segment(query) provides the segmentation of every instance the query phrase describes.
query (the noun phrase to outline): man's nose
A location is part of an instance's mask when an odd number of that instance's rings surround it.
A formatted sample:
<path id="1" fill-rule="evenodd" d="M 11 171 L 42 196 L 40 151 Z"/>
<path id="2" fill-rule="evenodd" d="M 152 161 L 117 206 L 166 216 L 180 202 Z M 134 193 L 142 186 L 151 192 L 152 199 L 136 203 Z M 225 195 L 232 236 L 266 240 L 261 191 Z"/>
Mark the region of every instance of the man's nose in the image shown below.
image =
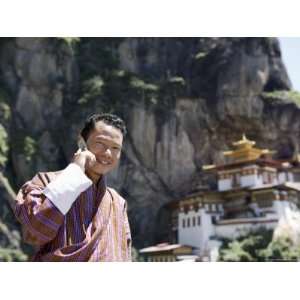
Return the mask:
<path id="1" fill-rule="evenodd" d="M 111 158 L 112 157 L 112 153 L 110 148 L 108 146 L 105 150 L 104 154 L 106 155 L 104 156 Z"/>

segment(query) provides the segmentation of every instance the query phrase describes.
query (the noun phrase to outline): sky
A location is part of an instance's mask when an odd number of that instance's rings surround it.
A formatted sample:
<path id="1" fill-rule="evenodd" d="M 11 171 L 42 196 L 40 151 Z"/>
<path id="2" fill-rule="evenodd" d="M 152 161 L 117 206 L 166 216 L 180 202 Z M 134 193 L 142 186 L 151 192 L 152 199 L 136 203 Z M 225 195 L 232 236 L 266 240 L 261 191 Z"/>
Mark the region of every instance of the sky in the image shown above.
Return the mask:
<path id="1" fill-rule="evenodd" d="M 279 38 L 281 49 L 284 64 L 285 64 L 289 77 L 292 83 L 293 89 L 299 91 L 300 93 L 300 37 L 292 37 L 290 38 Z"/>

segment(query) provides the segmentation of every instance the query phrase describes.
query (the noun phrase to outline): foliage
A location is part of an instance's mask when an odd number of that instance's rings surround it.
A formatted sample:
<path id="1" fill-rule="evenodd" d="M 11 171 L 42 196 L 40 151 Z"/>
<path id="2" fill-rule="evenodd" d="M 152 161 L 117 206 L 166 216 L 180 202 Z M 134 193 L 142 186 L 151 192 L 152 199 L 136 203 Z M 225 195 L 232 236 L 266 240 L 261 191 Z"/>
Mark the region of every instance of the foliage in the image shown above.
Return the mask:
<path id="1" fill-rule="evenodd" d="M 20 248 L 20 236 L 18 231 L 14 230 L 12 230 L 12 227 L 8 227 L 5 223 L 2 222 L 2 217 L 1 215 L 0 228 L 0 261 L 26 261 L 28 257 L 24 254 Z"/>
<path id="2" fill-rule="evenodd" d="M 0 247 L 0 262 L 13 262 L 11 261 L 17 262 L 22 261 L 26 261 L 28 257 L 22 251 L 17 249 L 5 248 Z"/>
<path id="3" fill-rule="evenodd" d="M 221 248 L 220 249 L 220 254 L 219 261 L 224 261 L 283 261 L 300 260 L 300 247 L 293 245 L 291 241 L 285 238 L 275 239 L 277 240 L 272 240 L 273 231 L 261 228 L 235 240 L 224 240 Z"/>
<path id="4" fill-rule="evenodd" d="M 224 249 L 222 252 L 222 259 L 220 260 L 229 261 L 251 261 L 252 259 L 251 255 L 246 251 L 245 252 L 243 243 L 236 241 L 234 241 L 230 243 L 229 242 L 228 249 Z"/>
<path id="5" fill-rule="evenodd" d="M 8 121 L 10 118 L 11 114 L 11 110 L 8 104 L 6 103 L 0 102 L 0 113 L 1 119 L 5 120 L 3 121 Z"/>
<path id="6" fill-rule="evenodd" d="M 143 256 L 139 254 L 139 252 L 136 248 L 132 247 L 131 252 L 132 262 L 143 262 L 145 261 Z"/>
<path id="7" fill-rule="evenodd" d="M 142 80 L 136 77 L 133 77 L 130 82 L 131 87 L 145 91 L 158 91 L 158 86 L 157 86 L 153 84 L 146 83 Z"/>
<path id="8" fill-rule="evenodd" d="M 271 242 L 266 249 L 259 251 L 259 255 L 265 259 L 267 261 L 299 261 L 300 259 L 300 247 L 298 246 L 293 245 L 292 241 L 287 238 L 282 237 L 278 239 Z"/>
<path id="9" fill-rule="evenodd" d="M 78 37 L 57 37 L 57 39 L 61 40 L 67 44 L 68 46 L 72 48 L 72 47 L 80 41 L 80 38 Z"/>
<path id="10" fill-rule="evenodd" d="M 262 93 L 262 97 L 270 101 L 278 101 L 291 102 L 295 103 L 298 106 L 300 106 L 300 92 L 292 90 L 293 91 L 287 91 L 284 90 L 280 91 L 266 92 Z"/>
<path id="11" fill-rule="evenodd" d="M 131 258 L 133 262 L 135 262 L 139 261 L 139 254 L 136 248 L 132 247 L 131 250 Z"/>
<path id="12" fill-rule="evenodd" d="M 103 91 L 103 87 L 104 83 L 103 79 L 99 76 L 95 76 L 83 82 L 83 89 L 84 93 L 83 95 L 78 101 L 79 104 L 84 104 L 88 102 L 92 99 L 101 95 Z"/>
<path id="13" fill-rule="evenodd" d="M 9 149 L 8 144 L 8 136 L 6 131 L 2 125 L 0 123 L 0 166 L 4 166 L 7 160 L 7 154 Z"/>
<path id="14" fill-rule="evenodd" d="M 195 59 L 199 60 L 203 58 L 208 54 L 204 52 L 200 52 L 195 55 Z"/>
<path id="15" fill-rule="evenodd" d="M 11 110 L 9 105 L 8 105 L 10 101 L 10 97 L 5 89 L 6 88 L 0 87 L 0 119 L 4 121 L 8 121 L 10 118 L 11 114 Z M 2 86 L 2 83 L 1 84 Z"/>
<path id="16" fill-rule="evenodd" d="M 184 78 L 177 76 L 173 77 L 172 76 L 169 80 L 170 83 L 177 83 L 183 85 L 187 84 L 186 83 L 184 79 Z"/>
<path id="17" fill-rule="evenodd" d="M 26 136 L 24 140 L 24 142 L 23 146 L 25 158 L 27 162 L 31 161 L 33 155 L 35 155 L 37 150 L 37 143 L 34 139 L 29 136 Z"/>

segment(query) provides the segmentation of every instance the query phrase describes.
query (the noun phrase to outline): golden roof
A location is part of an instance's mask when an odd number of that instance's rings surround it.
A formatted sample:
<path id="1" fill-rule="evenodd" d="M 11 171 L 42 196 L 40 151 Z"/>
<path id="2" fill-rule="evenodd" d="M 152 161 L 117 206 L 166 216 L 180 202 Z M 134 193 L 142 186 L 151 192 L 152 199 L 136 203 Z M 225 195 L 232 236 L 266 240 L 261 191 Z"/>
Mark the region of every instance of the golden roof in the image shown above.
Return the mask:
<path id="1" fill-rule="evenodd" d="M 234 148 L 235 149 L 227 151 L 223 151 L 224 156 L 230 157 L 233 160 L 229 163 L 238 163 L 242 162 L 242 163 L 250 161 L 254 161 L 261 157 L 261 155 L 267 154 L 271 154 L 275 153 L 275 151 L 271 151 L 268 149 L 262 149 L 256 148 L 253 146 L 257 143 L 248 139 L 245 134 L 243 134 L 242 139 L 238 141 L 232 143 L 232 144 Z M 201 168 L 205 171 L 210 171 L 214 170 L 218 168 L 216 165 L 205 165 Z M 300 160 L 300 155 L 299 157 L 299 162 Z"/>
<path id="2" fill-rule="evenodd" d="M 273 153 L 271 151 L 267 149 L 262 149 L 256 148 L 253 146 L 257 143 L 254 141 L 248 140 L 245 134 L 243 134 L 242 139 L 236 142 L 233 142 L 232 145 L 233 145 L 235 149 L 234 150 L 226 151 L 223 152 L 224 156 L 231 157 L 235 162 L 240 161 L 245 161 L 258 159 L 261 155 L 265 154 L 269 154 Z"/>

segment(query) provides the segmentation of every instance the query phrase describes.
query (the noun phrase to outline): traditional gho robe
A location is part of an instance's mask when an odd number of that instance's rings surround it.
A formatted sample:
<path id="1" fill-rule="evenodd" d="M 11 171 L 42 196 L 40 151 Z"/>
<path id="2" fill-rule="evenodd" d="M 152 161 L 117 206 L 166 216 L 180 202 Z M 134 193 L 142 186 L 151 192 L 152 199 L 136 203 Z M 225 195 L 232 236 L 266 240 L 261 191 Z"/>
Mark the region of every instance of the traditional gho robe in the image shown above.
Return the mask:
<path id="1" fill-rule="evenodd" d="M 39 173 L 30 181 L 24 184 L 17 195 L 15 206 L 15 215 L 22 225 L 23 237 L 25 241 L 37 247 L 37 251 L 32 260 L 37 261 L 131 261 L 131 236 L 127 213 L 126 201 L 114 190 L 106 186 L 104 177 L 95 185 L 76 164 L 71 163 L 67 168 L 60 172 Z"/>

